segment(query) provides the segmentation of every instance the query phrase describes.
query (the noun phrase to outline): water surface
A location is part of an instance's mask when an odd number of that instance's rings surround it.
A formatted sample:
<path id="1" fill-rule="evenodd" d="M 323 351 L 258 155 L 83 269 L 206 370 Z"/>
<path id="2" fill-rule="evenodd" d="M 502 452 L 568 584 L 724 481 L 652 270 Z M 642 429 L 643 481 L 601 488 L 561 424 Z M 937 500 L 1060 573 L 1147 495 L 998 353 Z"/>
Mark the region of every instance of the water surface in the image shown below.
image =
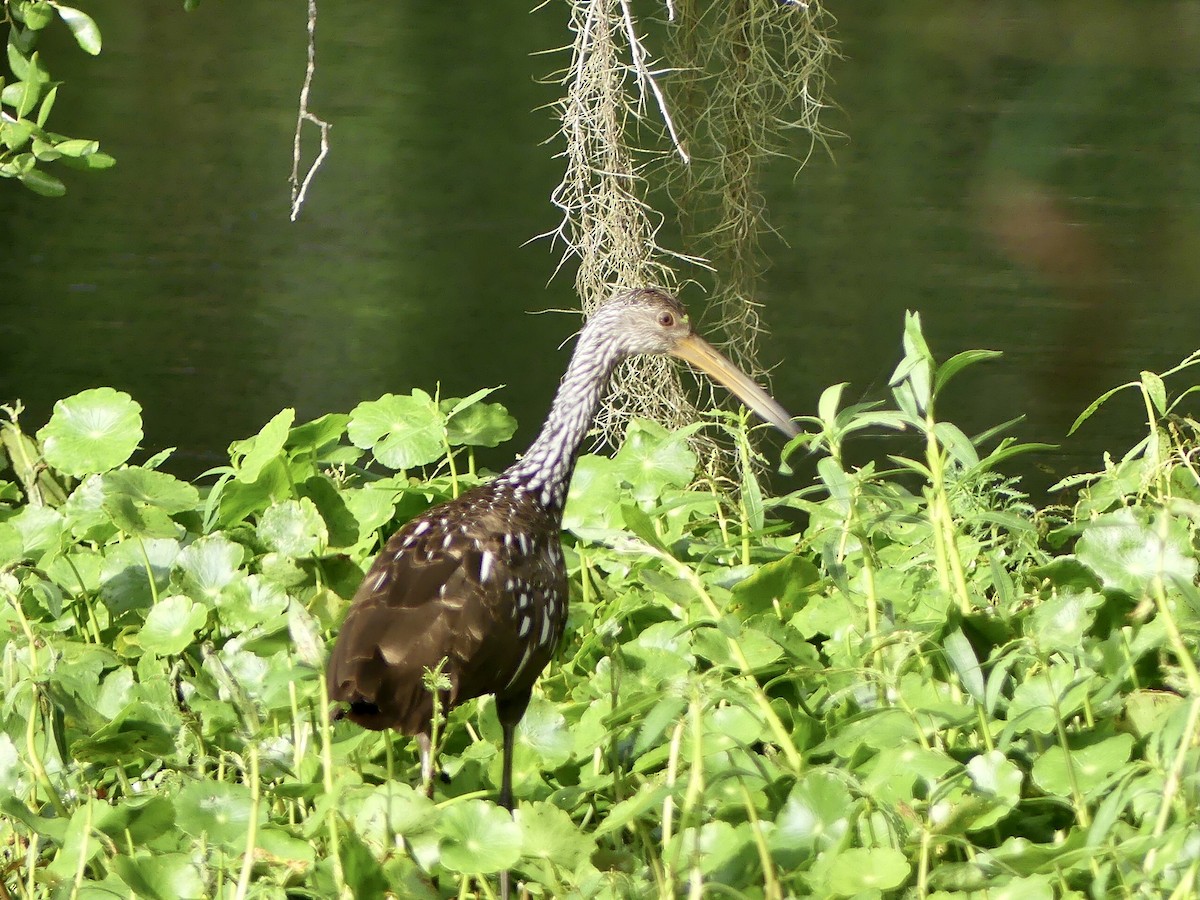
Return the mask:
<path id="1" fill-rule="evenodd" d="M 289 159 L 306 38 L 300 7 L 257 0 L 206 4 L 189 16 L 178 5 L 97 0 L 88 7 L 105 33 L 104 54 L 88 59 L 60 37 L 43 45 L 53 74 L 67 82 L 54 113 L 55 128 L 98 139 L 119 165 L 105 173 L 67 173 L 69 194 L 51 201 L 0 183 L 0 398 L 24 400 L 30 425 L 44 421 L 55 398 L 106 383 L 131 392 L 145 407 L 147 448 L 178 446 L 175 469 L 189 475 L 221 461 L 228 442 L 252 433 L 282 406 L 295 406 L 303 419 L 416 385 L 458 396 L 485 385 L 507 384 L 501 398 L 522 422 L 518 442 L 531 438 L 561 372 L 575 318 L 530 312 L 575 306 L 569 271 L 552 279 L 559 249 L 528 239 L 558 224 L 548 196 L 559 176 L 548 77 L 565 59 L 538 53 L 566 42 L 565 9 L 552 4 L 530 14 L 506 4 L 380 4 L 354 0 L 323 6 L 313 107 L 333 124 L 333 150 L 298 223 L 287 221 Z M 1006 358 L 963 378 L 941 411 L 970 431 L 1025 413 L 1021 436 L 1064 445 L 1025 469 L 1034 485 L 1099 464 L 1101 450 L 1121 451 L 1139 437 L 1138 404 L 1130 397 L 1066 441 L 1066 427 L 1091 397 L 1147 368 L 1161 370 L 1200 345 L 1196 304 L 1200 265 L 1200 15 L 1195 3 L 1030 2 L 961 7 L 929 2 L 834 4 L 843 58 L 833 64 L 828 127 L 844 134 L 799 173 L 789 160 L 775 161 L 763 177 L 778 238 L 765 242 L 772 263 L 761 290 L 775 393 L 795 414 L 811 413 L 824 386 L 849 380 L 851 397 L 881 398 L 898 355 L 904 309 L 919 309 L 939 357 L 977 346 L 1003 350 Z"/>

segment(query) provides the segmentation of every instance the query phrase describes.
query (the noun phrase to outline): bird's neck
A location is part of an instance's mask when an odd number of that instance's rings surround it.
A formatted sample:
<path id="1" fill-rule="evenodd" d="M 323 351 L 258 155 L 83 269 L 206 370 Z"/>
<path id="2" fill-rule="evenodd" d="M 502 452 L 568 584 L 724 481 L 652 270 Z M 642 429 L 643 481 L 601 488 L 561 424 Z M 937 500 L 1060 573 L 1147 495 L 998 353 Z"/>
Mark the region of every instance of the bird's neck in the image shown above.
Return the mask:
<path id="1" fill-rule="evenodd" d="M 539 434 L 524 456 L 504 473 L 503 478 L 540 494 L 543 505 L 560 511 L 564 504 L 577 453 L 592 424 L 598 406 L 607 388 L 610 377 L 620 359 L 620 354 L 612 344 L 585 328 L 574 351 L 571 361 L 555 395 L 550 412 Z"/>

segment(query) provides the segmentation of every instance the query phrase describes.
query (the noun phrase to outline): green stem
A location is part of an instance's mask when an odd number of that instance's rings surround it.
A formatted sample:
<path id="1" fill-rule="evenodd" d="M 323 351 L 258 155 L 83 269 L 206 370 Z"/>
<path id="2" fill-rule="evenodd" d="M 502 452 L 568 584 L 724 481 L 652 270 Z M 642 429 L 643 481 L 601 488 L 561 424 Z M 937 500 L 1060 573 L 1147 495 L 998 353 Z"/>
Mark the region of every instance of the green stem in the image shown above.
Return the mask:
<path id="1" fill-rule="evenodd" d="M 946 491 L 943 455 L 934 430 L 936 422 L 931 408 L 926 414 L 926 456 L 930 477 L 929 515 L 933 532 L 940 584 L 947 593 L 957 598 L 961 612 L 965 615 L 971 612 L 970 598 L 962 565 L 958 553 L 955 529 Z"/>
<path id="2" fill-rule="evenodd" d="M 340 855 L 338 818 L 333 776 L 332 743 L 332 725 L 330 721 L 330 704 L 325 678 L 318 679 L 320 706 L 321 755 L 325 796 L 331 799 L 327 814 L 327 825 L 329 836 L 329 854 L 332 859 L 335 882 L 339 897 L 346 896 L 348 891 Z"/>
<path id="3" fill-rule="evenodd" d="M 1182 636 L 1167 598 L 1164 584 L 1160 574 L 1156 574 L 1153 580 L 1153 593 L 1158 615 L 1163 621 L 1172 650 L 1185 674 L 1192 696 L 1200 695 L 1200 674 L 1193 656 Z M 1162 518 L 1165 526 L 1165 514 Z"/>
<path id="4" fill-rule="evenodd" d="M 257 833 L 257 822 L 261 799 L 261 791 L 259 779 L 259 766 L 258 749 L 256 743 L 251 743 L 249 748 L 250 752 L 250 775 L 251 807 L 243 860 L 235 895 L 235 900 L 244 900 L 247 894 L 254 862 Z"/>
<path id="5" fill-rule="evenodd" d="M 1167 776 L 1164 783 L 1161 800 L 1153 831 L 1152 845 L 1145 858 L 1143 870 L 1148 875 L 1153 871 L 1157 852 L 1157 842 L 1165 832 L 1170 816 L 1170 809 L 1180 785 L 1183 771 L 1190 750 L 1197 737 L 1197 730 L 1200 725 L 1200 695 L 1193 696 L 1186 725 Z"/>
<path id="6" fill-rule="evenodd" d="M 1050 678 L 1048 669 L 1043 669 L 1043 675 L 1050 687 L 1057 739 L 1064 752 L 1064 759 L 1071 793 L 1077 820 L 1082 828 L 1088 828 L 1091 824 L 1086 802 L 1080 788 L 1068 741 L 1065 725 L 1063 721 L 1057 693 Z"/>
<path id="7" fill-rule="evenodd" d="M 159 601 L 159 596 L 155 578 L 153 572 L 153 568 L 143 541 L 140 535 L 135 537 L 142 559 L 150 588 L 152 599 L 152 604 L 156 606 Z"/>
<path id="8" fill-rule="evenodd" d="M 750 679 L 753 684 L 752 697 L 774 735 L 777 744 L 784 754 L 791 768 L 799 773 L 803 767 L 803 760 L 790 735 L 768 700 L 754 676 L 754 672 L 737 641 L 733 638 L 726 636 L 731 655 L 744 676 Z M 695 572 L 689 567 L 669 555 L 643 544 L 643 551 L 658 557 L 675 569 L 678 575 L 689 584 L 716 623 L 723 619 L 723 614 Z"/>

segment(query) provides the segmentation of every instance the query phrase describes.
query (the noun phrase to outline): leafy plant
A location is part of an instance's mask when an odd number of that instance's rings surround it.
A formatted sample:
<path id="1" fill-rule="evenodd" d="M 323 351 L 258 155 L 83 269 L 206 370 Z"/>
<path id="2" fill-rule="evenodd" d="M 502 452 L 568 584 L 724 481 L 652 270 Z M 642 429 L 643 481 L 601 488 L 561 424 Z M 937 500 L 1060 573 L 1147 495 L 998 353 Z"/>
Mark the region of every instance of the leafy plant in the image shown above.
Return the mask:
<path id="1" fill-rule="evenodd" d="M 59 23 L 69 30 L 80 49 L 92 56 L 100 55 L 103 43 L 100 30 L 94 19 L 82 10 L 54 0 L 0 0 L 0 27 L 6 34 L 7 78 L 0 69 L 0 177 L 17 179 L 35 193 L 55 197 L 66 194 L 66 184 L 46 166 L 56 162 L 76 169 L 101 170 L 115 165 L 114 157 L 101 151 L 97 140 L 73 138 L 48 129 L 48 121 L 63 83 L 52 78 L 46 62 L 37 48 L 42 31 Z M 199 0 L 185 0 L 184 9 L 192 10 L 198 5 Z"/>
<path id="2" fill-rule="evenodd" d="M 45 164 L 57 161 L 82 169 L 104 169 L 113 165 L 113 158 L 99 150 L 99 144 L 93 140 L 71 138 L 48 129 L 47 124 L 61 84 L 53 80 L 37 48 L 39 34 L 57 20 L 69 29 L 81 49 L 92 56 L 99 55 L 102 45 L 101 33 L 94 20 L 83 11 L 51 0 L 1 0 L 0 5 L 0 22 L 7 26 L 6 55 L 11 79 L 0 78 L 0 177 L 16 178 L 33 191 L 48 196 L 60 196 L 66 192 L 64 182 L 44 168 Z"/>
<path id="3" fill-rule="evenodd" d="M 1034 450 L 992 431 L 971 437 L 936 417 L 936 403 L 961 369 L 995 355 L 972 351 L 938 365 L 911 315 L 889 404 L 841 406 L 842 386 L 829 389 L 790 452 L 820 452 L 816 485 L 773 497 L 750 475 L 733 501 L 697 478 L 688 434 L 634 421 L 616 456 L 581 458 L 566 514 L 564 547 L 572 577 L 571 626 L 518 731 L 513 818 L 492 803 L 500 779 L 499 726 L 487 699 L 451 711 L 443 725 L 442 778 L 431 801 L 418 791 L 419 759 L 407 740 L 329 722 L 320 675 L 327 641 L 381 539 L 418 511 L 480 480 L 470 448 L 509 439 L 514 423 L 485 390 L 459 401 L 412 391 L 298 425 L 286 409 L 193 486 L 160 470 L 167 455 L 140 452 L 141 410 L 130 397 L 105 388 L 66 399 L 33 437 L 10 407 L 0 437 L 12 474 L 0 486 L 0 865 L 9 896 L 283 897 L 492 896 L 504 868 L 534 896 L 994 897 L 1191 896 L 1197 884 L 1200 699 L 1196 524 L 1200 507 L 1196 422 L 1184 414 L 1185 389 L 1149 402 L 1151 436 L 1101 472 L 1079 477 L 1073 509 L 1036 509 L 1000 469 L 1014 454 Z M 855 469 L 846 463 L 846 443 L 879 428 L 914 436 L 914 452 Z M 750 453 L 741 423 L 725 416 L 712 421 Z"/>

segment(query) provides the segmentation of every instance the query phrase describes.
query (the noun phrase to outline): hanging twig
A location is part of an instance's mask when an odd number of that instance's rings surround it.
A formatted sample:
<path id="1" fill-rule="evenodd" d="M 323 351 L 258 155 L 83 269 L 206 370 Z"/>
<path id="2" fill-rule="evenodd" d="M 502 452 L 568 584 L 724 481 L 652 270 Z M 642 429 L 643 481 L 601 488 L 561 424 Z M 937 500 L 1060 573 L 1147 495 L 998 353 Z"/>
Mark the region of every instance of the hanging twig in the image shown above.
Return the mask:
<path id="1" fill-rule="evenodd" d="M 293 166 L 290 179 L 292 187 L 290 220 L 295 221 L 304 202 L 310 183 L 330 150 L 328 136 L 331 125 L 311 112 L 308 107 L 312 80 L 315 70 L 315 34 L 317 11 L 316 0 L 308 0 L 308 39 L 306 72 L 299 100 L 299 108 L 293 148 Z M 318 126 L 320 133 L 320 151 L 301 182 L 299 177 L 302 127 L 305 120 Z"/>
<path id="2" fill-rule="evenodd" d="M 676 151 L 685 164 L 690 163 L 690 158 L 677 133 L 665 99 L 656 81 L 646 65 L 646 51 L 637 35 L 628 0 L 620 0 L 624 23 L 635 72 L 643 89 L 648 86 L 654 95 L 662 117 Z"/>

